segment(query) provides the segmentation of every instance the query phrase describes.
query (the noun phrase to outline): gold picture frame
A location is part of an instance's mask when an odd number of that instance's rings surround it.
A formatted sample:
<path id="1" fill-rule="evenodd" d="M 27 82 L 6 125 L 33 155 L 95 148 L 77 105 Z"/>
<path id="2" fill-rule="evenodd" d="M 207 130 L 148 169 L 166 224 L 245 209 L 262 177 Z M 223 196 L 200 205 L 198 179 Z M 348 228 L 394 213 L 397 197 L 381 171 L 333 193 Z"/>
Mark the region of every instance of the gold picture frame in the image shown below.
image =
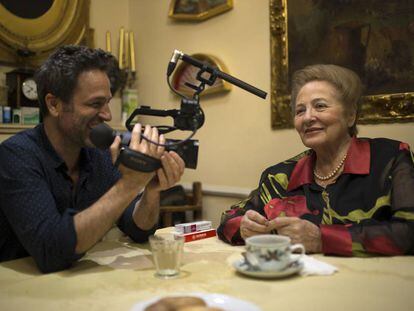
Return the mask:
<path id="1" fill-rule="evenodd" d="M 187 96 L 191 96 L 195 90 L 185 85 L 186 82 L 197 86 L 201 83 L 195 78 L 200 69 L 189 64 L 185 62 L 181 62 L 176 69 L 173 74 L 171 79 L 171 83 L 174 89 L 178 92 Z M 212 67 L 216 68 L 221 71 L 229 74 L 228 68 L 225 65 L 220 59 L 212 55 L 208 54 L 201 53 L 191 54 L 191 57 L 206 63 Z M 209 94 L 213 94 L 229 92 L 232 88 L 232 85 L 228 82 L 218 77 L 212 86 L 206 85 L 204 91 L 199 95 L 204 96 Z"/>
<path id="2" fill-rule="evenodd" d="M 406 2 L 391 0 L 387 1 L 387 5 L 380 5 L 373 7 L 376 1 L 344 1 L 340 3 L 328 0 L 317 1 L 299 0 L 294 1 L 280 0 L 270 0 L 271 67 L 271 123 L 273 129 L 290 128 L 293 120 L 290 105 L 290 77 L 292 72 L 309 64 L 320 63 L 333 63 L 353 69 L 361 75 L 364 84 L 368 86 L 362 101 L 359 119 L 359 124 L 410 122 L 414 121 L 414 57 L 408 53 L 414 50 L 414 25 L 412 21 L 414 17 L 414 7 Z M 403 47 L 407 54 L 391 57 L 398 65 L 383 64 L 385 55 L 378 55 L 378 51 L 388 51 L 380 44 L 387 45 L 389 55 L 400 53 L 397 49 L 393 50 L 392 44 L 398 44 L 398 48 Z M 364 12 L 373 12 L 377 14 L 385 14 L 392 19 L 392 24 L 381 26 L 378 22 L 374 24 L 373 18 Z M 387 26 L 388 37 L 395 36 L 392 42 L 386 41 L 381 36 Z M 328 43 L 335 44 L 331 49 L 336 52 L 329 54 L 323 52 L 330 51 Z M 411 67 L 407 67 L 406 57 L 412 63 Z M 399 65 L 401 69 L 397 75 L 394 71 Z M 404 3 L 409 7 L 405 8 L 398 6 Z M 405 21 L 411 20 L 411 24 L 405 25 Z M 346 41 L 348 46 L 341 46 Z M 379 78 L 384 75 L 383 81 Z M 318 19 L 324 21 L 318 23 Z"/>
<path id="3" fill-rule="evenodd" d="M 57 47 L 66 44 L 81 44 L 93 46 L 93 30 L 89 28 L 89 16 L 90 0 L 61 0 L 38 3 L 37 6 L 44 5 L 44 9 L 36 16 L 29 18 L 23 17 L 30 14 L 31 12 L 20 11 L 16 12 L 0 3 L 0 63 L 15 66 L 36 67 L 40 65 L 45 58 Z"/>
<path id="4" fill-rule="evenodd" d="M 202 21 L 232 9 L 233 7 L 233 0 L 171 0 L 170 4 L 169 13 L 169 17 L 177 20 L 192 21 Z"/>

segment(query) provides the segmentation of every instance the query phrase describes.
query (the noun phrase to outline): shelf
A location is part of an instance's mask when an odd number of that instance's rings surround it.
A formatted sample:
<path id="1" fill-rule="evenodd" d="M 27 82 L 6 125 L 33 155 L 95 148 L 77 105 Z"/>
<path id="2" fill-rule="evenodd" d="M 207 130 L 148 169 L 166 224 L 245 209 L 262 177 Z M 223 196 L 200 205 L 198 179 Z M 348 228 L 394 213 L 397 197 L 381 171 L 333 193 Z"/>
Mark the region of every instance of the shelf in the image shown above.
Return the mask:
<path id="1" fill-rule="evenodd" d="M 36 125 L 29 125 L 6 123 L 1 123 L 0 126 L 0 134 L 15 134 L 21 131 L 32 128 Z"/>

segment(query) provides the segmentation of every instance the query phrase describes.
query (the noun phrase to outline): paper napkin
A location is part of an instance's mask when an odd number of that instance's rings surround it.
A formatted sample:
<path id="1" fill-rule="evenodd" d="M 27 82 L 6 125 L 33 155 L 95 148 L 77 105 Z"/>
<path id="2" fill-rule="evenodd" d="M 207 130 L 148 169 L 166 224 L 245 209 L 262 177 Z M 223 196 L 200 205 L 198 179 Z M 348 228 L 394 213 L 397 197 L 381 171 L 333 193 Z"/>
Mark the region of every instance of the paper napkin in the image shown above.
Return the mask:
<path id="1" fill-rule="evenodd" d="M 331 275 L 337 271 L 338 271 L 338 268 L 332 265 L 325 262 L 319 260 L 313 257 L 306 255 L 305 255 L 300 259 L 303 263 L 303 268 L 300 272 L 301 276 L 316 275 Z"/>

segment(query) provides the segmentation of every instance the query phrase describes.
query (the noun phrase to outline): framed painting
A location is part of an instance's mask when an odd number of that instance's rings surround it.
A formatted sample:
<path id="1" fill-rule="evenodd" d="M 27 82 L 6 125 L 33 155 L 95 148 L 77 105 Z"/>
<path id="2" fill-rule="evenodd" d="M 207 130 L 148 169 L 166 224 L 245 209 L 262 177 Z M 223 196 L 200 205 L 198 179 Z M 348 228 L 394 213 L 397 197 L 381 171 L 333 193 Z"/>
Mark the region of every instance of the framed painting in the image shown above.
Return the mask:
<path id="1" fill-rule="evenodd" d="M 352 69 L 360 75 L 365 88 L 359 118 L 359 124 L 406 122 L 414 121 L 414 2 L 410 0 L 350 0 L 346 1 L 336 0 L 270 0 L 271 66 L 271 81 L 272 129 L 293 127 L 290 105 L 290 80 L 293 72 L 308 65 L 320 63 L 340 65 Z"/>
<path id="2" fill-rule="evenodd" d="M 205 20 L 212 17 L 225 12 L 233 8 L 233 0 L 171 0 L 170 4 L 169 13 L 169 17 L 179 20 L 196 21 L 200 21 Z"/>
<path id="3" fill-rule="evenodd" d="M 51 0 L 37 1 L 30 1 L 2 0 L 0 4 L 0 63 L 16 66 L 33 67 L 37 67 L 56 47 L 66 44 L 81 44 L 93 46 L 93 31 L 89 26 L 89 16 L 90 0 L 65 0 L 55 1 Z"/>

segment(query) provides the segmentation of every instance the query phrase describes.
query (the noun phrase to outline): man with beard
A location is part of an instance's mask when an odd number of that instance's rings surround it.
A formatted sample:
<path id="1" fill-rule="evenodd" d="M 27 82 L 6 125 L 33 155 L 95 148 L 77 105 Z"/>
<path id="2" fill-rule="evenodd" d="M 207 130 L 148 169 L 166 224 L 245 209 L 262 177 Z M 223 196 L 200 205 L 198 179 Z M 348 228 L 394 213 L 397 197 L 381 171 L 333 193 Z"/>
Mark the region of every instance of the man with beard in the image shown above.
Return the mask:
<path id="1" fill-rule="evenodd" d="M 95 148 L 89 137 L 92 128 L 103 122 L 111 121 L 110 102 L 112 97 L 110 78 L 116 76 L 117 68 L 116 60 L 112 55 L 101 50 L 78 46 L 65 46 L 56 50 L 39 69 L 36 76 L 42 122 L 34 128 L 20 133 L 0 144 L 0 262 L 31 255 L 42 272 L 51 272 L 68 268 L 105 235 L 115 222 L 125 234 L 137 242 L 144 242 L 155 231 L 159 213 L 159 192 L 179 182 L 184 170 L 184 162 L 174 151 L 166 152 L 164 148 L 141 139 L 141 125 L 137 124 L 132 131 L 130 149 L 160 160 L 163 167 L 154 172 L 146 173 L 129 169 L 121 164 L 117 168 L 114 163 L 118 155 L 121 139 L 117 136 L 109 150 L 102 151 Z M 160 144 L 165 142 L 163 135 L 158 135 L 157 129 L 146 125 L 143 135 Z"/>

